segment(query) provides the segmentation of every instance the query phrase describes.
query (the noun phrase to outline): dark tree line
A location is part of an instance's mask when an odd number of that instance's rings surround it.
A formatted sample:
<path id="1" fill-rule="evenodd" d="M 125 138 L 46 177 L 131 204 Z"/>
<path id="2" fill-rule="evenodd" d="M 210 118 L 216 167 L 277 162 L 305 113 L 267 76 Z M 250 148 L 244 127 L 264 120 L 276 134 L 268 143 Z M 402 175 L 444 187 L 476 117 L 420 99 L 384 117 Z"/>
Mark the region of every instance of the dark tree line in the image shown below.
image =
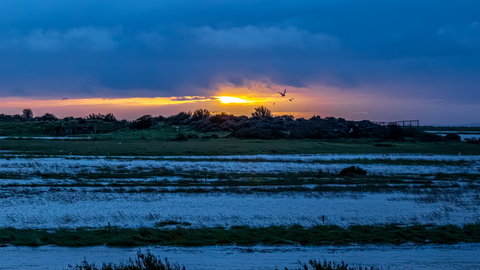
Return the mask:
<path id="1" fill-rule="evenodd" d="M 164 123 L 179 126 L 189 126 L 193 129 L 200 132 L 206 132 L 225 131 L 230 132 L 230 137 L 247 138 L 270 139 L 290 138 L 293 139 L 301 139 L 305 138 L 316 139 L 328 139 L 354 137 L 370 136 L 371 128 L 377 126 L 371 122 L 366 120 L 362 121 L 347 121 L 342 118 L 336 118 L 332 117 L 322 118 L 319 116 L 315 116 L 309 119 L 300 118 L 296 119 L 292 115 L 274 116 L 268 108 L 261 106 L 254 109 L 251 117 L 245 116 L 239 116 L 223 113 L 213 114 L 206 109 L 198 109 L 193 112 L 181 112 L 175 115 L 169 117 L 145 115 L 139 118 L 132 123 L 131 127 L 135 129 L 146 129 L 160 123 Z"/>
<path id="2" fill-rule="evenodd" d="M 177 126 L 188 126 L 199 132 L 209 132 L 224 131 L 229 132 L 228 136 L 233 137 L 251 139 L 279 139 L 283 138 L 294 139 L 327 139 L 373 137 L 384 139 L 402 140 L 406 137 L 415 137 L 422 141 L 458 140 L 460 138 L 441 137 L 436 135 L 407 130 L 393 124 L 387 127 L 378 125 L 368 120 L 356 121 L 348 121 L 342 118 L 313 116 L 309 119 L 296 118 L 291 115 L 273 116 L 270 110 L 262 105 L 254 109 L 250 117 L 244 115 L 240 116 L 224 113 L 212 113 L 206 109 L 198 109 L 193 112 L 182 112 L 168 117 L 160 116 L 145 115 L 133 121 L 119 120 L 111 113 L 106 114 L 92 113 L 85 117 L 66 117 L 62 120 L 66 122 L 75 121 L 82 124 L 92 120 L 97 121 L 111 122 L 124 127 L 128 126 L 132 129 L 140 130 L 152 128 L 159 123 Z M 0 121 L 59 121 L 56 116 L 49 113 L 35 117 L 32 110 L 27 108 L 23 110 L 22 114 L 10 115 L 0 114 Z"/>

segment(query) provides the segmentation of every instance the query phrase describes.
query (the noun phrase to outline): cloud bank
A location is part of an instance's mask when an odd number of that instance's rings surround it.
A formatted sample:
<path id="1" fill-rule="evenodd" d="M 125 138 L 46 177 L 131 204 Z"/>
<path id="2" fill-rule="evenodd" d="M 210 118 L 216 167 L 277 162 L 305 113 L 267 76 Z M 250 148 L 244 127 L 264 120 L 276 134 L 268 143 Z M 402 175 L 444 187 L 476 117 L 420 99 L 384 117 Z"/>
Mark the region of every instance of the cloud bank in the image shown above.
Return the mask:
<path id="1" fill-rule="evenodd" d="M 136 3 L 124 0 L 95 1 L 91 0 L 61 2 L 50 0 L 39 1 L 17 0 L 0 3 L 0 97 L 20 97 L 52 99 L 65 96 L 73 98 L 98 98 L 154 97 L 211 95 L 221 85 L 231 84 L 240 87 L 253 81 L 267 84 L 316 89 L 324 87 L 336 90 L 338 95 L 359 93 L 395 99 L 435 100 L 460 105 L 475 105 L 480 98 L 480 27 L 477 12 L 480 8 L 480 1 L 467 0 L 459 4 L 455 1 L 380 1 L 376 0 L 310 1 L 161 1 L 146 0 Z"/>

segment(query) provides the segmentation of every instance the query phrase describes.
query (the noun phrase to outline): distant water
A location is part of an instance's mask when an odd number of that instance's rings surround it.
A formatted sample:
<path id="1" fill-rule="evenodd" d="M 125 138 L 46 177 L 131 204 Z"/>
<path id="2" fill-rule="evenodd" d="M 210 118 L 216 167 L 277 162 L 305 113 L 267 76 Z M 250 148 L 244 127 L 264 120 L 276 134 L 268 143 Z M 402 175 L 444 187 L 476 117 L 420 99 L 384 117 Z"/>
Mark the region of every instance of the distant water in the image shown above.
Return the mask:
<path id="1" fill-rule="evenodd" d="M 441 136 L 445 136 L 448 134 L 455 134 L 459 135 L 462 141 L 466 141 L 464 140 L 468 138 L 472 138 L 479 139 L 480 137 L 480 132 L 478 131 L 426 131 L 424 132 L 431 133 Z"/>

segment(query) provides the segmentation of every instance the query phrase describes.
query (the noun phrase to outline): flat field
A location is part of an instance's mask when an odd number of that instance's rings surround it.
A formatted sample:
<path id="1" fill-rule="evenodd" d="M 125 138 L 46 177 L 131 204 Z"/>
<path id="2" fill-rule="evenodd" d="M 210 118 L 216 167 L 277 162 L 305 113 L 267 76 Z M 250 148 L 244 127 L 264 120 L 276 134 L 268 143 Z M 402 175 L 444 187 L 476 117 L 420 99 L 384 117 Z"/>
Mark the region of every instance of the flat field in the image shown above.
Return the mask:
<path id="1" fill-rule="evenodd" d="M 344 142 L 328 142 L 316 140 L 244 140 L 232 138 L 208 139 L 194 139 L 186 141 L 140 140 L 127 139 L 123 140 L 112 139 L 108 140 L 88 140 L 63 140 L 59 139 L 49 140 L 9 139 L 0 140 L 0 150 L 9 150 L 34 154 L 53 155 L 96 155 L 160 156 L 183 155 L 244 155 L 267 154 L 322 154 L 326 153 L 347 154 L 363 154 L 414 153 L 448 155 L 480 155 L 480 145 L 473 145 L 462 142 L 439 142 L 435 143 L 411 142 L 377 142 L 370 140 L 351 140 Z"/>
<path id="2" fill-rule="evenodd" d="M 221 139 L 194 139 L 186 141 L 132 140 L 44 140 L 16 139 L 0 140 L 0 241 L 0 251 L 29 253 L 28 247 L 69 247 L 52 249 L 52 257 L 71 252 L 70 247 L 109 246 L 123 253 L 133 247 L 160 245 L 164 248 L 176 246 L 174 254 L 212 253 L 212 246 L 224 246 L 225 252 L 213 251 L 219 262 L 230 257 L 232 245 L 244 248 L 251 257 L 267 251 L 272 254 L 291 252 L 292 264 L 304 254 L 287 250 L 302 248 L 325 259 L 339 261 L 338 256 L 320 253 L 331 245 L 341 246 L 345 258 L 355 258 L 351 245 L 364 246 L 366 255 L 381 254 L 385 256 L 412 243 L 427 254 L 441 245 L 443 250 L 454 249 L 467 264 L 459 264 L 454 259 L 442 261 L 449 267 L 468 268 L 472 250 L 477 250 L 480 239 L 480 162 L 479 147 L 461 142 L 440 143 L 351 141 L 347 142 L 303 141 L 280 140 L 276 141 Z M 379 260 L 376 265 L 398 269 L 410 262 L 406 252 L 401 252 L 389 259 Z M 426 269 L 438 269 L 438 264 L 428 260 L 420 265 Z M 191 265 L 189 269 L 215 269 L 218 265 Z M 33 260 L 25 269 L 46 263 Z M 52 269 L 66 267 L 60 260 Z M 93 256 L 103 261 L 112 261 L 107 257 Z M 0 262 L 0 269 L 12 266 Z M 90 249 L 84 249 L 87 256 Z"/>

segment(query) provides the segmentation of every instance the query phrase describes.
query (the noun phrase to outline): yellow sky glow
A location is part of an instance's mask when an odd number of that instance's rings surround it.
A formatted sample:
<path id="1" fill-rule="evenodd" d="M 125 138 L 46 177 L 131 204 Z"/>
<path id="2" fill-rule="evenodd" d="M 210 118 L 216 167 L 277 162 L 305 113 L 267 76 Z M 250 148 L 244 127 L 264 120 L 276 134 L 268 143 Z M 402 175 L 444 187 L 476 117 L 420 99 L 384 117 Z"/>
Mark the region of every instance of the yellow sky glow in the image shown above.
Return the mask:
<path id="1" fill-rule="evenodd" d="M 325 96 L 320 96 L 313 94 L 307 89 L 279 86 L 272 87 L 259 83 L 251 83 L 245 87 L 237 87 L 229 85 L 218 86 L 215 90 L 207 90 L 211 95 L 203 96 L 156 97 L 152 98 L 141 97 L 125 98 L 87 98 L 81 99 L 67 98 L 66 100 L 58 99 L 45 100 L 32 98 L 10 97 L 0 99 L 0 113 L 15 114 L 20 114 L 24 108 L 31 108 L 36 116 L 42 115 L 47 112 L 54 114 L 58 117 L 73 116 L 83 116 L 93 113 L 112 113 L 119 118 L 135 119 L 144 114 L 169 116 L 182 111 L 192 111 L 201 108 L 216 112 L 223 112 L 236 115 L 250 115 L 254 108 L 258 106 L 265 106 L 270 109 L 274 115 L 290 114 L 299 117 L 309 117 L 315 114 L 330 115 L 332 99 Z M 288 87 L 287 94 L 284 98 L 277 92 L 281 92 Z"/>
<path id="2" fill-rule="evenodd" d="M 31 108 L 44 107 L 58 107 L 73 106 L 96 105 L 123 105 L 128 106 L 130 105 L 137 106 L 141 105 L 146 106 L 152 106 L 176 104 L 192 103 L 195 102 L 212 100 L 211 98 L 196 96 L 185 96 L 183 97 L 167 97 L 145 98 L 132 98 L 110 99 L 95 98 L 93 99 L 78 99 L 56 100 L 37 100 L 21 98 L 7 98 L 1 101 L 0 102 L 0 106 L 5 107 L 27 107 Z"/>
<path id="3" fill-rule="evenodd" d="M 266 101 L 266 99 L 265 98 L 261 99 L 259 98 L 255 98 L 240 96 L 242 97 L 224 96 L 215 96 L 215 98 L 219 101 L 224 104 L 237 103 L 262 103 Z"/>

